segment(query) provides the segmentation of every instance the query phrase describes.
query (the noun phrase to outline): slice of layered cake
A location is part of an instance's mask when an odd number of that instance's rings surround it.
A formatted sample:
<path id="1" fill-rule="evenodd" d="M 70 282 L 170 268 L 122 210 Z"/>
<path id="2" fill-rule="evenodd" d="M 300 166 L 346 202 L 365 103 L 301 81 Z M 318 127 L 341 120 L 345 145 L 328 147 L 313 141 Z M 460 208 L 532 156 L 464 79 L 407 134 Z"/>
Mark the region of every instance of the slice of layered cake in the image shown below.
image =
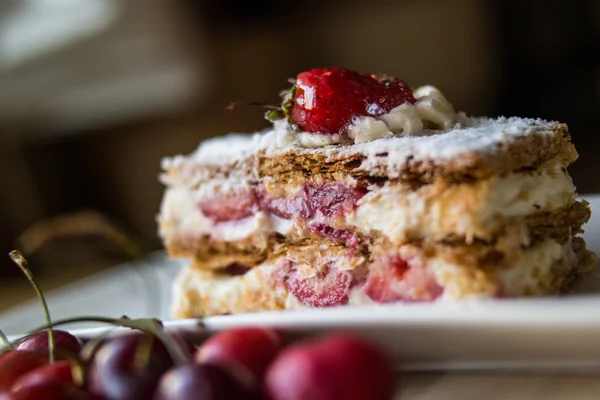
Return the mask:
<path id="1" fill-rule="evenodd" d="M 577 157 L 565 124 L 524 118 L 473 118 L 456 112 L 439 90 L 429 86 L 412 91 L 404 82 L 390 77 L 360 74 L 339 68 L 319 68 L 299 74 L 292 88 L 283 94 L 283 107 L 267 112 L 274 128 L 254 135 L 230 135 L 205 141 L 194 153 L 164 160 L 162 180 L 167 187 L 159 216 L 160 233 L 171 256 L 190 260 L 175 282 L 174 315 L 179 318 L 196 316 L 284 309 L 401 302 L 457 300 L 472 297 L 502 297 L 555 294 L 565 291 L 572 279 L 588 271 L 595 261 L 578 234 L 590 215 L 587 203 L 577 201 L 575 189 L 566 169 Z"/>

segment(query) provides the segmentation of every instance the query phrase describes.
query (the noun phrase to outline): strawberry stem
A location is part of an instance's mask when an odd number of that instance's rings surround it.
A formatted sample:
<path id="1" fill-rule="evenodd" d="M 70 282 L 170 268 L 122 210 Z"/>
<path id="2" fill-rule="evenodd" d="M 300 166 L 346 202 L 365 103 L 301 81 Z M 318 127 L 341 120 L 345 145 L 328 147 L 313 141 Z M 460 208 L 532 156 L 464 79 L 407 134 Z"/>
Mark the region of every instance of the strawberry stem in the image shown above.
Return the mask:
<path id="1" fill-rule="evenodd" d="M 280 107 L 263 103 L 261 102 L 233 102 L 227 106 L 226 109 L 231 111 L 232 110 L 239 106 L 248 106 L 259 107 L 272 110 L 278 110 L 281 108 Z"/>
<path id="2" fill-rule="evenodd" d="M 41 303 L 47 324 L 48 336 L 49 358 L 50 363 L 54 363 L 54 352 L 55 348 L 54 333 L 52 329 L 52 323 L 48 306 L 45 298 L 40 288 L 33 277 L 33 275 L 27 266 L 27 261 L 18 250 L 12 250 L 9 254 L 13 262 L 19 267 L 35 290 L 37 296 Z"/>
<path id="3" fill-rule="evenodd" d="M 281 119 L 285 118 L 285 114 L 282 110 L 278 109 L 274 110 L 270 110 L 265 113 L 265 119 L 266 119 L 270 122 L 274 122 Z"/>

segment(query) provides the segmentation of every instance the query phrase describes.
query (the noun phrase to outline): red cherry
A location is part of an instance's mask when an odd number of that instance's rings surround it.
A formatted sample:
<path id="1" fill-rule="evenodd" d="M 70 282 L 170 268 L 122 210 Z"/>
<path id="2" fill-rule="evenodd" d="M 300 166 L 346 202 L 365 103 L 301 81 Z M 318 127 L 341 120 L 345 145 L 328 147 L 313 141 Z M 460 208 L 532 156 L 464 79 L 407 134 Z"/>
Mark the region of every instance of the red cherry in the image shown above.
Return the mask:
<path id="1" fill-rule="evenodd" d="M 317 68 L 298 74 L 295 86 L 295 93 L 291 112 L 292 120 L 302 131 L 327 134 L 342 133 L 354 116 L 376 116 L 381 115 L 402 104 L 407 103 L 414 104 L 415 100 L 412 91 L 403 81 L 393 78 L 385 79 L 372 75 L 364 74 L 337 67 Z"/>
<path id="2" fill-rule="evenodd" d="M 151 397 L 161 376 L 168 370 L 173 367 L 174 363 L 164 344 L 154 337 L 139 332 L 117 336 L 108 340 L 101 346 L 90 364 L 88 388 L 92 394 L 104 399 L 111 400 L 145 399 Z M 138 363 L 140 352 L 147 352 L 147 358 L 143 364 Z M 188 343 L 182 341 L 184 350 L 190 347 Z"/>
<path id="3" fill-rule="evenodd" d="M 52 380 L 50 380 L 45 382 L 25 387 L 17 391 L 12 391 L 7 399 L 14 400 L 91 400 L 92 396 L 81 389 L 75 386 Z"/>
<path id="4" fill-rule="evenodd" d="M 155 400 L 254 400 L 259 398 L 253 390 L 248 388 L 241 382 L 237 380 L 235 376 L 227 371 L 227 369 L 217 365 L 190 365 L 189 364 L 174 368 L 165 373 L 160 380 L 153 398 Z"/>
<path id="5" fill-rule="evenodd" d="M 333 399 L 356 400 L 389 400 L 393 398 L 395 381 L 391 362 L 381 350 L 364 340 L 348 335 L 330 335 L 314 342 L 303 343 L 284 349 L 268 369 L 265 380 L 266 390 L 271 400 L 329 400 Z"/>
<path id="6" fill-rule="evenodd" d="M 60 382 L 69 385 L 73 385 L 73 377 L 72 373 L 73 367 L 70 361 L 58 361 L 52 364 L 46 364 L 34 369 L 18 378 L 12 386 L 12 391 L 18 391 L 26 387 L 38 385 L 51 380 Z"/>
<path id="7" fill-rule="evenodd" d="M 54 335 L 55 347 L 54 345 L 56 355 L 60 358 L 61 353 L 67 352 L 73 355 L 78 355 L 82 348 L 82 343 L 77 337 L 66 331 L 60 330 L 53 330 Z M 42 331 L 30 336 L 18 345 L 16 349 L 21 350 L 33 351 L 48 355 L 49 348 L 48 335 L 47 331 Z"/>
<path id="8" fill-rule="evenodd" d="M 273 329 L 248 327 L 250 328 L 235 328 L 218 333 L 212 336 L 200 346 L 195 355 L 195 362 L 203 364 L 215 364 L 229 366 L 238 366 L 243 368 L 245 373 L 251 374 L 255 383 L 260 383 L 268 366 L 283 346 L 283 336 Z"/>
<path id="9" fill-rule="evenodd" d="M 0 392 L 10 390 L 16 380 L 23 375 L 47 363 L 48 359 L 39 353 L 19 350 L 12 350 L 3 355 L 0 359 Z"/>

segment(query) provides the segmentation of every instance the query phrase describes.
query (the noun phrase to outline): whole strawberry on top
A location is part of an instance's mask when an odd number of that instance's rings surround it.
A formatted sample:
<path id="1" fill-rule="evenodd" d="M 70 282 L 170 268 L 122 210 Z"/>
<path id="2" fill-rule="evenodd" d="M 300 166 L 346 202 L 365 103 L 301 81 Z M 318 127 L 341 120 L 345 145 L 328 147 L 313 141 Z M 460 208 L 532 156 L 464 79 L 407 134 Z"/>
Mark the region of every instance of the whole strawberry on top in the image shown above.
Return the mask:
<path id="1" fill-rule="evenodd" d="M 347 127 L 354 117 L 363 116 L 379 116 L 404 103 L 412 104 L 416 101 L 410 88 L 406 83 L 398 79 L 385 76 L 365 74 L 338 67 L 316 68 L 299 74 L 292 88 L 284 93 L 282 108 L 269 111 L 266 116 L 271 121 L 286 118 L 301 131 L 325 134 L 344 134 Z"/>

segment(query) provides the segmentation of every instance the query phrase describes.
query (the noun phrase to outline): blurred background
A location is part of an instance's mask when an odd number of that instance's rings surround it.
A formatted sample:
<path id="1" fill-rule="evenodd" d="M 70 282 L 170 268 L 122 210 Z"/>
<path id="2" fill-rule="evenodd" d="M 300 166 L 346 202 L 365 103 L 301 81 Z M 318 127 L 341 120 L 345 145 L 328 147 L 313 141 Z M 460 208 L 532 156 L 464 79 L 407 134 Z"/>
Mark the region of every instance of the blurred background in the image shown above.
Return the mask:
<path id="1" fill-rule="evenodd" d="M 160 249 L 155 220 L 163 189 L 157 179 L 161 157 L 193 151 L 201 139 L 230 132 L 250 132 L 267 127 L 260 109 L 241 108 L 232 113 L 224 109 L 231 101 L 253 100 L 277 104 L 279 91 L 288 86 L 287 79 L 308 68 L 333 65 L 397 76 L 413 86 L 432 84 L 440 88 L 456 108 L 472 114 L 540 117 L 567 122 L 581 157 L 571 170 L 580 193 L 600 192 L 600 131 L 597 120 L 600 115 L 600 1 L 440 0 L 328 0 L 299 0 L 293 1 L 263 0 L 0 0 L 0 249 L 7 251 L 17 246 L 18 237 L 35 223 L 60 215 L 93 208 L 120 225 L 146 252 Z M 29 258 L 33 269 L 47 290 L 127 259 L 113 242 L 97 238 L 63 240 L 43 247 Z M 15 282 L 24 281 L 7 258 L 0 257 L 0 309 L 31 295 Z"/>

